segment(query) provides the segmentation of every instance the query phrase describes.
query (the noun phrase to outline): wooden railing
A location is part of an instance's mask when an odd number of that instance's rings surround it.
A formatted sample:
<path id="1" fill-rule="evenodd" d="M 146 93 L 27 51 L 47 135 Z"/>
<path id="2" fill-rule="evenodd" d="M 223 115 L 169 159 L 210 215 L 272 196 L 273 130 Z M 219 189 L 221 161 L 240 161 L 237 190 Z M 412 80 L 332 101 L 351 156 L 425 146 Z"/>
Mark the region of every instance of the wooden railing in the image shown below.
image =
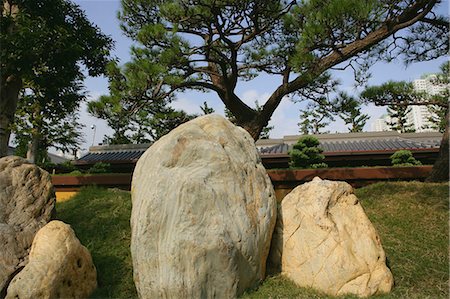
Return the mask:
<path id="1" fill-rule="evenodd" d="M 355 187 L 359 187 L 373 183 L 383 181 L 415 180 L 422 181 L 428 176 L 431 171 L 432 166 L 415 166 L 413 167 L 372 167 L 338 168 L 310 169 L 293 170 L 289 169 L 283 170 L 268 170 L 268 174 L 274 186 L 278 199 L 282 198 L 294 188 L 298 185 L 311 180 L 317 176 L 323 179 L 345 181 Z M 73 192 L 79 190 L 82 186 L 93 185 L 108 187 L 114 187 L 130 191 L 132 174 L 97 174 L 99 175 L 79 176 L 68 176 L 58 175 L 52 177 L 53 184 L 57 192 Z"/>

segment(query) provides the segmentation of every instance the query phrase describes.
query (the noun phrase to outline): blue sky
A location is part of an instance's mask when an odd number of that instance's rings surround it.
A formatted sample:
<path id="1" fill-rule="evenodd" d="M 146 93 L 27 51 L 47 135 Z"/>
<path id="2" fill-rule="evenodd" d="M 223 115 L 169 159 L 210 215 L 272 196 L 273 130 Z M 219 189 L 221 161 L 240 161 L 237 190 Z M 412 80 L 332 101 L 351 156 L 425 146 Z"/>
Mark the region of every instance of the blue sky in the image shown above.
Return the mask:
<path id="1" fill-rule="evenodd" d="M 101 29 L 105 34 L 110 35 L 115 42 L 115 48 L 112 54 L 119 58 L 122 64 L 130 60 L 130 46 L 133 42 L 122 34 L 117 17 L 117 12 L 120 7 L 120 0 L 74 0 L 86 13 L 89 19 Z M 432 61 L 412 64 L 408 68 L 400 61 L 389 63 L 378 63 L 371 68 L 372 77 L 369 81 L 369 85 L 375 85 L 383 83 L 389 80 L 403 80 L 410 81 L 420 78 L 421 74 L 439 72 L 439 66 L 448 58 L 442 58 Z M 271 138 L 277 138 L 287 135 L 297 135 L 300 110 L 304 107 L 306 103 L 294 103 L 288 100 L 284 100 L 273 115 L 270 124 L 275 127 L 271 132 Z M 239 83 L 236 93 L 248 104 L 253 106 L 256 99 L 263 104 L 279 83 L 269 76 L 260 76 L 251 82 Z M 223 114 L 223 104 L 214 93 L 187 92 L 179 95 L 173 105 L 176 108 L 182 109 L 189 113 L 200 113 L 200 106 L 205 101 L 219 113 Z M 82 146 L 82 151 L 86 151 L 93 143 L 97 144 L 102 141 L 105 134 L 111 134 L 112 130 L 108 128 L 105 122 L 87 114 L 85 105 L 83 105 L 80 112 L 81 120 L 86 126 L 84 130 L 85 142 Z M 95 99 L 102 94 L 108 94 L 108 83 L 106 78 L 86 78 L 85 85 L 91 99 Z M 355 91 L 353 87 L 354 83 L 353 74 L 350 70 L 334 72 L 334 77 L 341 81 L 341 89 L 351 93 Z M 365 130 L 370 130 L 370 123 L 382 115 L 386 109 L 382 107 L 368 106 L 363 108 L 363 113 L 369 114 L 371 118 L 366 125 Z M 327 128 L 330 132 L 348 132 L 347 128 L 342 121 L 336 121 Z M 442 4 L 441 11 L 448 12 L 448 0 Z M 94 132 L 91 128 L 92 124 L 96 126 L 95 139 Z"/>

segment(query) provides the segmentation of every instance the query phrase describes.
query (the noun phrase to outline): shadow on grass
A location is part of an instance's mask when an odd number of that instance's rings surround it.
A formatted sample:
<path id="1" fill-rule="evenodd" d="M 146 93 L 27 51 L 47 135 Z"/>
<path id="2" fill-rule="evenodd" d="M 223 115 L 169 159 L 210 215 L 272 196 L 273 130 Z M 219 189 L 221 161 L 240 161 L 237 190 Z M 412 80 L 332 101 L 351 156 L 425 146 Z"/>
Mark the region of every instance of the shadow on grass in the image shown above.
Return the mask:
<path id="1" fill-rule="evenodd" d="M 83 245 L 87 247 L 91 254 L 97 270 L 98 287 L 91 298 L 136 298 L 137 296 L 132 277 L 132 266 L 130 248 L 130 239 L 131 235 L 129 222 L 131 213 L 131 201 L 129 192 L 113 189 L 108 190 L 94 187 L 88 187 L 83 189 L 72 199 L 66 202 L 58 203 L 57 208 L 57 218 L 71 225 Z"/>

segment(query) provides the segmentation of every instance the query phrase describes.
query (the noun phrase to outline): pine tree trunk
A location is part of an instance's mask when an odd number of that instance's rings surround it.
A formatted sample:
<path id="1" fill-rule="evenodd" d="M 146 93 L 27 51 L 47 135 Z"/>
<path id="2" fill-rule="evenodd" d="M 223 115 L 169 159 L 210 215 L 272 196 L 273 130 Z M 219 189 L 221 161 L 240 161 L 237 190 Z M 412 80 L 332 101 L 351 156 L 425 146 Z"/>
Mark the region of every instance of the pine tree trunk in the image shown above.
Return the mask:
<path id="1" fill-rule="evenodd" d="M 8 152 L 8 146 L 11 130 L 11 126 L 14 120 L 14 116 L 16 111 L 19 93 L 22 86 L 22 80 L 16 76 L 12 75 L 8 76 L 2 76 L 0 86 L 0 158 L 6 156 Z"/>
<path id="2" fill-rule="evenodd" d="M 443 137 L 441 142 L 439 154 L 437 159 L 435 163 L 429 176 L 427 177 L 426 182 L 440 182 L 449 181 L 449 115 L 447 112 L 446 119 L 446 125 Z"/>
<path id="3" fill-rule="evenodd" d="M 261 114 L 257 114 L 257 116 L 252 119 L 239 119 L 236 124 L 241 127 L 245 129 L 251 136 L 255 141 L 259 139 L 262 131 L 264 127 L 268 125 L 268 120 L 262 115 Z"/>

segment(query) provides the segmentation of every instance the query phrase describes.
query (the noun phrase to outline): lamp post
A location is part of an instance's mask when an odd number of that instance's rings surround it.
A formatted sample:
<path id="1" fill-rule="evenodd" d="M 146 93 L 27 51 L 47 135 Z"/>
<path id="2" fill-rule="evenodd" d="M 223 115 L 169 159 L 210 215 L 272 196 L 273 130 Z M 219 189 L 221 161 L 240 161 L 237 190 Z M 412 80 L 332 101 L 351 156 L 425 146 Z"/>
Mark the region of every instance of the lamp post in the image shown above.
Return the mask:
<path id="1" fill-rule="evenodd" d="M 91 126 L 91 129 L 94 130 L 92 144 L 93 147 L 95 142 L 96 129 L 96 125 L 95 124 Z"/>

